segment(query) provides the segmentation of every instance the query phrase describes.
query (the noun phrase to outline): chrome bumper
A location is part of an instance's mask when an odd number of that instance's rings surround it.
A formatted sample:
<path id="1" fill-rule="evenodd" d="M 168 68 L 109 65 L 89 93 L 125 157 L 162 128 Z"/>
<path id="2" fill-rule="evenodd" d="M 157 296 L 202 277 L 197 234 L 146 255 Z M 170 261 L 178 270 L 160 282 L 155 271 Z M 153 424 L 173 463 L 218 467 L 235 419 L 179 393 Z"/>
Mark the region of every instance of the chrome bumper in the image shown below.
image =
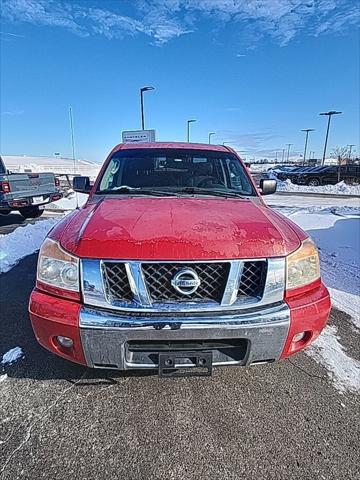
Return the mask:
<path id="1" fill-rule="evenodd" d="M 131 369 L 149 369 L 157 368 L 156 355 L 150 360 L 149 356 L 143 355 L 135 355 L 128 347 L 128 342 L 141 341 L 151 342 L 168 341 L 192 341 L 242 339 L 246 340 L 246 354 L 239 360 L 235 361 L 218 355 L 218 361 L 214 360 L 213 365 L 248 365 L 252 363 L 271 361 L 279 359 L 287 337 L 290 321 L 290 312 L 286 303 L 257 311 L 225 314 L 190 316 L 143 316 L 115 313 L 97 309 L 83 307 L 80 314 L 80 330 L 83 349 L 88 366 L 95 368 L 112 368 L 124 370 Z"/>

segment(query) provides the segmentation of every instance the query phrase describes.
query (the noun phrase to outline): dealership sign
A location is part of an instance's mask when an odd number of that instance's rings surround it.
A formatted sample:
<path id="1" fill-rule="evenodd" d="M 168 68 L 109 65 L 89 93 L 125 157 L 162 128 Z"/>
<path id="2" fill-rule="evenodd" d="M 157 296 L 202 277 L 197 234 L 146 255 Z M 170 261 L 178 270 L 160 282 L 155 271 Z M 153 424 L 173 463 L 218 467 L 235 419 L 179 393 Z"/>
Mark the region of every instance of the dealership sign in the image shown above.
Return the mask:
<path id="1" fill-rule="evenodd" d="M 135 131 L 123 131 L 122 134 L 122 142 L 125 143 L 142 143 L 140 142 L 150 143 L 155 142 L 155 130 L 139 130 Z"/>

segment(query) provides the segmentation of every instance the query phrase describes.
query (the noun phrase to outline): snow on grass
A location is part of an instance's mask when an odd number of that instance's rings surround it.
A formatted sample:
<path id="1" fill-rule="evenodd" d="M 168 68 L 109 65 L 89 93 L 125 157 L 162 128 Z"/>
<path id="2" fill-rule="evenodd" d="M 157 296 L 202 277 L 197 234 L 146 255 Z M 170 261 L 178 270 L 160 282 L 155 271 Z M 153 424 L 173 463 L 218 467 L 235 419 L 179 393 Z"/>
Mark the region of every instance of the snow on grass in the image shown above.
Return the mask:
<path id="1" fill-rule="evenodd" d="M 8 378 L 7 374 L 3 374 L 1 375 L 0 376 L 0 383 L 1 383 L 7 379 Z"/>
<path id="2" fill-rule="evenodd" d="M 293 192 L 316 193 L 328 194 L 349 195 L 360 195 L 360 185 L 349 185 L 342 181 L 335 185 L 324 185 L 316 187 L 309 186 L 303 185 L 297 185 L 292 183 L 290 179 L 285 180 L 287 181 L 277 181 L 277 190 L 285 192 Z"/>
<path id="3" fill-rule="evenodd" d="M 23 352 L 21 348 L 19 347 L 14 347 L 4 354 L 2 358 L 1 365 L 5 365 L 9 364 L 10 365 L 15 362 L 19 359 L 23 357 Z"/>
<path id="4" fill-rule="evenodd" d="M 8 271 L 19 262 L 19 260 L 33 253 L 39 249 L 49 231 L 60 219 L 51 218 L 46 220 L 38 221 L 33 224 L 28 224 L 24 227 L 20 227 L 8 234 L 4 235 L 0 235 L 0 274 Z"/>
<path id="5" fill-rule="evenodd" d="M 349 314 L 355 327 L 360 328 L 360 260 L 359 256 L 360 244 L 360 209 L 346 207 L 334 208 L 311 208 L 289 210 L 287 216 L 302 228 L 308 232 L 318 246 L 320 254 L 322 278 L 329 289 L 333 305 Z M 336 388 L 341 392 L 360 393 L 360 362 L 346 354 L 346 350 L 340 343 L 335 326 L 328 325 L 311 347 L 304 352 L 325 367 Z M 354 335 L 359 335 L 359 331 L 354 328 Z"/>
<path id="6" fill-rule="evenodd" d="M 334 306 L 350 315 L 355 325 L 360 329 L 360 254 L 360 209 L 346 207 L 318 209 L 314 208 L 299 210 L 289 215 L 292 220 L 309 233 L 319 248 L 321 263 L 322 276 L 330 292 Z"/>
<path id="7" fill-rule="evenodd" d="M 353 393 L 360 393 L 360 362 L 347 355 L 345 349 L 338 340 L 336 327 L 331 325 L 327 325 L 319 338 L 304 352 L 314 359 L 326 368 L 328 376 L 331 378 L 335 387 L 342 393 L 350 392 Z"/>

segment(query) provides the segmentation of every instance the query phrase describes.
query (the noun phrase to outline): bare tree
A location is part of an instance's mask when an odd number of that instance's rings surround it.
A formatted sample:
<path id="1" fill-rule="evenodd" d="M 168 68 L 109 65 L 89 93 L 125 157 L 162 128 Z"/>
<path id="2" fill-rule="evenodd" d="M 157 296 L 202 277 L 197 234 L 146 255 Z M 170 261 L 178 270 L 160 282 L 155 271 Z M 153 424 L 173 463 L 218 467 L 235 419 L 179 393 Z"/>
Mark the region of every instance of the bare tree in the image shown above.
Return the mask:
<path id="1" fill-rule="evenodd" d="M 348 149 L 347 145 L 342 147 L 338 146 L 333 149 L 331 156 L 333 158 L 337 158 L 338 162 L 338 182 L 340 182 L 341 178 L 341 164 L 344 164 L 348 158 Z"/>
<path id="2" fill-rule="evenodd" d="M 348 157 L 348 147 L 346 146 L 337 146 L 332 150 L 331 154 L 331 158 L 334 158 L 341 162 L 343 160 L 347 159 Z"/>

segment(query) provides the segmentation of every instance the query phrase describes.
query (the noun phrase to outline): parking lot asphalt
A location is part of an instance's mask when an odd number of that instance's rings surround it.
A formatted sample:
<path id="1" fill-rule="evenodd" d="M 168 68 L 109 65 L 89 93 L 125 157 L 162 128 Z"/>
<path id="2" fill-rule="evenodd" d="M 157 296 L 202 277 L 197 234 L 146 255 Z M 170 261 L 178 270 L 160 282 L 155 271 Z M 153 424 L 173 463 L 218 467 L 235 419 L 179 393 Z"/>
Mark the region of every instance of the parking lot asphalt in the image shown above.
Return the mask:
<path id="1" fill-rule="evenodd" d="M 30 255 L 9 272 L 0 276 L 1 319 L 0 324 L 0 353 L 20 345 L 25 356 L 11 366 L 2 367 L 0 373 L 8 376 L 0 384 L 0 479 L 104 479 L 353 479 L 360 478 L 359 448 L 360 430 L 359 396 L 340 393 L 333 386 L 324 368 L 302 353 L 280 363 L 243 368 L 226 368 L 215 370 L 213 377 L 172 379 L 161 379 L 152 374 L 132 375 L 111 371 L 95 371 L 71 364 L 47 352 L 38 345 L 33 335 L 27 313 L 28 298 L 35 281 L 36 255 Z M 359 358 L 359 348 L 345 315 L 334 310 L 330 320 L 337 325 L 342 336 L 347 339 L 352 354 Z"/>

